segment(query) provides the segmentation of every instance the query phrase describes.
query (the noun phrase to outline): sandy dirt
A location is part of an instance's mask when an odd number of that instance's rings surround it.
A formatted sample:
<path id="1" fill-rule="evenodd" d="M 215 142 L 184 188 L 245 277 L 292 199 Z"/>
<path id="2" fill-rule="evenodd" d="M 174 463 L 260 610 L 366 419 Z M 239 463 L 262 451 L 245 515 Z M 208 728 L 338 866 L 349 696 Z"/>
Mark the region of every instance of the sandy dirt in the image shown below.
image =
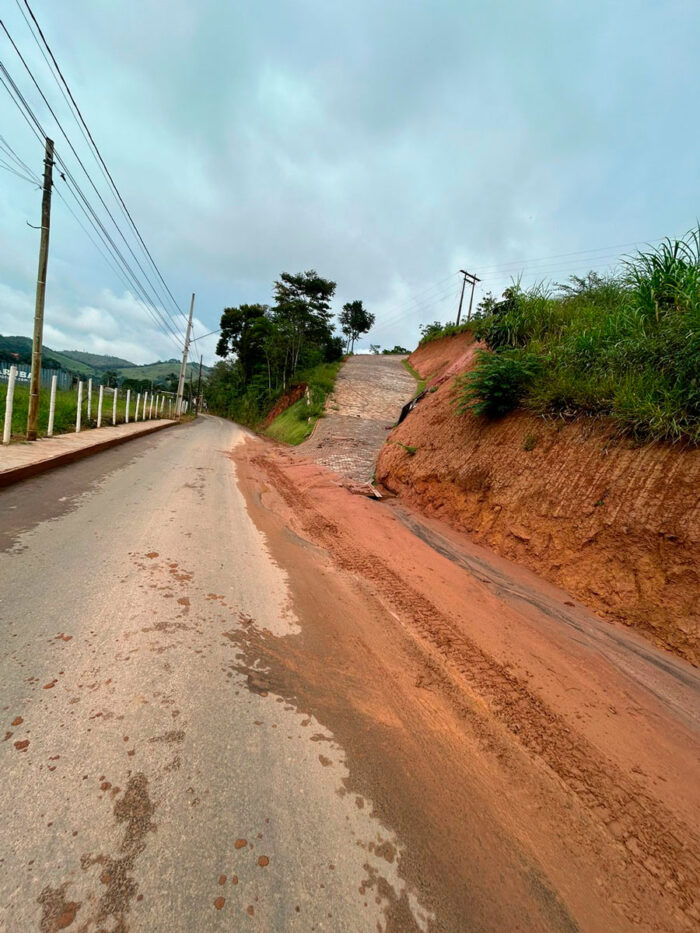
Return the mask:
<path id="1" fill-rule="evenodd" d="M 376 480 L 428 515 L 437 517 L 507 557 L 519 561 L 576 595 L 603 616 L 636 627 L 655 643 L 697 664 L 700 660 L 700 451 L 660 443 L 639 447 L 615 438 L 609 425 L 592 419 L 548 420 L 519 411 L 492 423 L 472 415 L 458 416 L 455 411 L 455 376 L 472 365 L 474 346 L 468 333 L 428 343 L 413 354 L 410 361 L 432 389 L 389 438 L 377 461 Z"/>
<path id="2" fill-rule="evenodd" d="M 244 632 L 239 639 L 242 672 L 265 666 L 275 691 L 323 721 L 346 749 L 349 773 L 344 786 L 349 794 L 372 789 L 375 812 L 405 842 L 401 872 L 431 912 L 435 930 L 691 930 L 698 923 L 698 782 L 699 676 L 693 667 L 659 651 L 634 632 L 599 620 L 567 594 L 519 567 L 393 502 L 380 503 L 348 493 L 331 473 L 257 438 L 236 449 L 237 472 L 253 520 L 265 534 L 275 559 L 287 570 L 301 631 L 283 642 L 266 632 Z M 414 929 L 397 912 L 393 929 Z"/>

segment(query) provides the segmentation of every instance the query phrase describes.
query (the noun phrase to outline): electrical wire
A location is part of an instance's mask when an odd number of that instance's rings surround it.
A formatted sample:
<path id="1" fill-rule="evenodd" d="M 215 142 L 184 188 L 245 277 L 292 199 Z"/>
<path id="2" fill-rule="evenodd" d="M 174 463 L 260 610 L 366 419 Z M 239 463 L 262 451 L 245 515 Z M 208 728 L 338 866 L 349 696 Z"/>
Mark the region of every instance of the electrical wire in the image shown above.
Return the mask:
<path id="1" fill-rule="evenodd" d="M 91 186 L 118 233 L 147 281 L 157 302 L 162 300 L 152 282 L 115 219 L 103 198 L 79 155 L 35 77 L 2 20 L 0 20 L 0 26 L 3 30 L 48 109 L 87 178 Z M 170 330 L 176 333 L 171 326 L 167 325 Z M 185 339 L 183 334 L 180 339 Z"/>
<path id="2" fill-rule="evenodd" d="M 63 170 L 62 176 L 66 182 L 70 181 L 76 190 L 69 189 L 77 201 L 79 206 L 109 251 L 116 256 L 131 281 L 130 290 L 135 289 L 137 298 L 144 306 L 156 325 L 161 330 L 165 327 L 164 333 L 172 339 L 179 350 L 182 344 L 182 338 L 172 327 L 152 301 L 128 262 L 116 245 L 74 178 L 68 167 L 58 152 L 54 150 L 55 159 Z M 0 61 L 0 81 L 39 141 L 43 144 L 47 135 L 42 125 L 26 99 L 12 78 L 4 64 Z M 13 90 L 8 87 L 7 81 Z M 3 79 L 2 74 L 7 80 Z"/>
<path id="3" fill-rule="evenodd" d="M 44 46 L 50 57 L 59 78 L 50 67 L 42 48 L 21 7 L 20 0 L 16 0 L 17 5 L 46 63 L 64 98 L 68 104 L 64 87 L 72 106 L 71 112 L 85 138 L 91 143 L 93 153 L 102 171 L 103 176 L 107 179 L 125 217 L 129 222 L 143 249 L 168 295 L 176 311 L 187 321 L 187 316 L 174 297 L 144 240 L 106 164 L 69 86 L 46 38 L 27 0 L 24 3 Z"/>

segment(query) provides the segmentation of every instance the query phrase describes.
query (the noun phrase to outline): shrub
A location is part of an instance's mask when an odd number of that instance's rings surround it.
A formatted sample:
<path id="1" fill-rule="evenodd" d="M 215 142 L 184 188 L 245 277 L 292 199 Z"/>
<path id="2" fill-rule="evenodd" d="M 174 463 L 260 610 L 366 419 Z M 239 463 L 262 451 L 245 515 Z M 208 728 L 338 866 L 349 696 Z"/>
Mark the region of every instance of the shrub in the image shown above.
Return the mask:
<path id="1" fill-rule="evenodd" d="M 478 366 L 460 377 L 457 405 L 460 414 L 472 409 L 477 415 L 485 415 L 493 418 L 503 416 L 515 408 L 522 399 L 527 388 L 534 378 L 540 366 L 537 357 L 521 350 L 510 350 L 497 353 L 478 350 Z"/>
<path id="2" fill-rule="evenodd" d="M 490 415 L 519 403 L 538 412 L 606 414 L 626 433 L 640 439 L 700 442 L 700 228 L 684 237 L 625 259 L 619 274 L 602 276 L 593 272 L 584 277 L 572 276 L 567 283 L 523 291 L 516 283 L 504 292 L 503 301 L 488 300 L 474 332 L 492 352 L 481 356 L 472 376 L 465 377 L 460 398 L 461 410 L 471 409 Z"/>

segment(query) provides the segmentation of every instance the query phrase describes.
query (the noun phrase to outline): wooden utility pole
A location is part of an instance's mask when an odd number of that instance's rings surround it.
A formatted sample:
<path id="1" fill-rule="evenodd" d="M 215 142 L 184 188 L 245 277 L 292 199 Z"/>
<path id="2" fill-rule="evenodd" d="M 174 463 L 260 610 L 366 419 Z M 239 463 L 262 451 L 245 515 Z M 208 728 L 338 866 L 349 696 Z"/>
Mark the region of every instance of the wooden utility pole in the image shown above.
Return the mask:
<path id="1" fill-rule="evenodd" d="M 459 270 L 463 276 L 463 280 L 457 318 L 456 323 L 458 327 L 460 323 L 465 286 L 468 281 L 471 285 L 471 292 L 467 320 L 470 320 L 472 311 L 472 306 L 474 294 L 475 284 L 481 280 L 474 275 L 463 270 Z"/>
<path id="2" fill-rule="evenodd" d="M 204 356 L 200 355 L 199 374 L 198 382 L 197 399 L 197 413 L 199 412 L 201 405 L 201 393 L 202 373 L 203 357 Z"/>
<path id="3" fill-rule="evenodd" d="M 187 359 L 188 354 L 193 313 L 195 294 L 193 293 L 191 299 L 190 307 L 181 367 L 178 384 L 178 388 L 176 400 L 176 416 L 179 417 L 181 413 L 185 380 Z"/>
<path id="4" fill-rule="evenodd" d="M 47 137 L 45 143 L 45 152 L 39 258 L 36 291 L 32 354 L 32 362 L 30 382 L 30 392 L 27 422 L 27 440 L 36 440 L 37 434 L 43 337 L 43 327 L 50 226 L 53 157 L 54 145 L 53 141 Z"/>

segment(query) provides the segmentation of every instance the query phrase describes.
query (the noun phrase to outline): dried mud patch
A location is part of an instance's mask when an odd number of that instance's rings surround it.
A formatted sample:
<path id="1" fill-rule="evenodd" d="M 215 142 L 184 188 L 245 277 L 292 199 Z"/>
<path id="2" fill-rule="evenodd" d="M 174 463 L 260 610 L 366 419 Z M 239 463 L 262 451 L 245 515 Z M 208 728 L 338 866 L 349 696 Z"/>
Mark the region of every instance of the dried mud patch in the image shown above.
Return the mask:
<path id="1" fill-rule="evenodd" d="M 109 921 L 112 925 L 112 929 L 121 933 L 127 933 L 129 927 L 127 923 L 132 901 L 138 892 L 138 885 L 133 874 L 137 859 L 145 850 L 149 833 L 155 831 L 156 826 L 153 820 L 155 806 L 150 797 L 148 780 L 143 773 L 138 773 L 129 778 L 124 795 L 115 801 L 113 812 L 117 823 L 125 825 L 123 838 L 120 847 L 121 855 L 114 857 L 107 855 L 84 855 L 81 859 L 81 866 L 84 871 L 96 865 L 100 866 L 99 882 L 106 888 L 99 900 L 93 920 L 99 930 Z"/>

